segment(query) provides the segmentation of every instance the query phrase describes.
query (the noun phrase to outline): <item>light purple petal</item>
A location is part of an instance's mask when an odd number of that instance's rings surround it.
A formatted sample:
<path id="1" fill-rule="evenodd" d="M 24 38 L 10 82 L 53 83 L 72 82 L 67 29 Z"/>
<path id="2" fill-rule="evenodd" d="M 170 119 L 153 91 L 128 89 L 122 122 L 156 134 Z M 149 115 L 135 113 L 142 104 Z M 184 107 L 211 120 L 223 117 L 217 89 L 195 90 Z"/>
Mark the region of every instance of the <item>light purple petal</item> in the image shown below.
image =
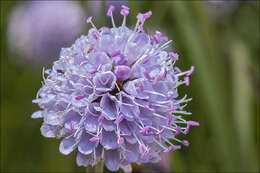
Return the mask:
<path id="1" fill-rule="evenodd" d="M 57 136 L 58 134 L 58 128 L 60 127 L 56 126 L 55 126 L 43 123 L 43 124 L 40 129 L 43 136 L 49 138 L 53 138 Z"/>
<path id="2" fill-rule="evenodd" d="M 87 134 L 83 134 L 79 143 L 78 148 L 79 152 L 80 152 L 85 155 L 87 155 L 93 152 L 93 151 L 97 145 L 99 143 L 94 142 L 90 142 L 89 140 L 91 137 L 91 136 Z"/>
<path id="3" fill-rule="evenodd" d="M 73 136 L 71 136 L 64 138 L 61 142 L 59 148 L 59 150 L 62 154 L 67 155 L 73 151 L 77 146 L 77 143 Z"/>
<path id="4" fill-rule="evenodd" d="M 115 132 L 108 132 L 104 130 L 102 132 L 102 137 L 101 142 L 102 146 L 106 149 L 114 149 L 118 146 L 117 141 L 117 134 L 116 136 Z"/>
<path id="5" fill-rule="evenodd" d="M 115 120 L 118 114 L 118 109 L 117 105 L 115 101 L 116 101 L 116 98 L 115 97 L 110 95 L 111 94 L 106 94 L 102 97 L 100 105 L 103 110 L 102 112 L 107 120 Z"/>
<path id="6" fill-rule="evenodd" d="M 106 167 L 111 171 L 117 171 L 119 169 L 120 163 L 120 155 L 118 151 L 116 150 L 107 150 L 106 153 L 105 158 L 106 156 L 105 163 Z"/>

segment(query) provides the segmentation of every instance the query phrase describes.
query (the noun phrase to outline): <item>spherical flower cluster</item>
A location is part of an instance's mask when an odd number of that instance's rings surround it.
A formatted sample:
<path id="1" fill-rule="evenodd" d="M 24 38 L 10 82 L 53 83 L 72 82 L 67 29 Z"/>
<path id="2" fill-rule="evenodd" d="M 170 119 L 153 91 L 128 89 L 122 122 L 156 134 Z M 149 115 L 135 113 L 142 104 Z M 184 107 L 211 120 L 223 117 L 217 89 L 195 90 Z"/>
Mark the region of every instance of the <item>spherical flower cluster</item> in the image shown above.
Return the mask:
<path id="1" fill-rule="evenodd" d="M 199 126 L 197 122 L 184 120 L 181 115 L 191 115 L 183 109 L 191 98 L 185 97 L 178 99 L 177 89 L 181 84 L 189 85 L 189 78 L 194 70 L 193 65 L 188 71 L 182 72 L 177 66 L 173 67 L 179 56 L 175 53 L 165 51 L 171 41 L 159 31 L 150 36 L 145 33 L 143 27 L 144 22 L 152 15 L 152 11 L 137 14 L 137 24 L 133 30 L 126 27 L 126 18 L 130 9 L 123 5 L 120 13 L 124 16 L 121 27 L 115 27 L 113 16 L 114 6 L 109 7 L 107 15 L 111 17 L 113 28 L 104 27 L 97 29 L 92 21 L 92 15 L 87 20 L 92 26 L 87 36 L 82 36 L 69 48 L 62 48 L 59 60 L 55 62 L 52 69 L 44 70 L 43 80 L 43 87 L 37 92 L 37 97 L 33 102 L 38 104 L 43 109 L 32 114 L 32 118 L 43 118 L 44 122 L 41 128 L 42 136 L 49 137 L 63 138 L 60 144 L 60 152 L 66 155 L 76 150 L 77 154 L 76 162 L 80 166 L 96 165 L 103 158 L 107 168 L 113 172 L 121 168 L 128 172 L 132 169 L 130 163 L 145 163 L 150 162 L 154 163 L 160 160 L 160 154 L 179 149 L 183 146 L 188 146 L 190 142 L 176 138 L 181 134 L 187 135 L 191 126 Z"/>

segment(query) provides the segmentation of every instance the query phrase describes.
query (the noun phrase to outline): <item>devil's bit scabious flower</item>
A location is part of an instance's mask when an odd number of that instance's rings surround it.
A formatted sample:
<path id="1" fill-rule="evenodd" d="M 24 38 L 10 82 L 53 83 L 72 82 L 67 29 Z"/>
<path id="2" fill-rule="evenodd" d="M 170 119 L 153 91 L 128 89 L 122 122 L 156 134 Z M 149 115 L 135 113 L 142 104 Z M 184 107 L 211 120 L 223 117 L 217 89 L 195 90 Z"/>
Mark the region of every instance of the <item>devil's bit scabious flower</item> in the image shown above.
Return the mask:
<path id="1" fill-rule="evenodd" d="M 60 144 L 60 152 L 66 155 L 76 150 L 77 154 L 76 162 L 80 166 L 96 165 L 103 158 L 107 168 L 112 171 L 116 171 L 121 167 L 127 172 L 131 171 L 131 162 L 139 163 L 156 162 L 160 160 L 160 153 L 166 153 L 172 150 L 177 150 L 184 146 L 189 146 L 189 141 L 176 138 L 181 134 L 187 135 L 192 126 L 199 126 L 196 121 L 187 121 L 181 116 L 192 114 L 183 110 L 187 102 L 192 99 L 185 96 L 177 100 L 178 94 L 177 89 L 181 84 L 189 85 L 189 78 L 194 69 L 193 65 L 188 71 L 183 72 L 177 67 L 172 67 L 179 58 L 177 53 L 163 51 L 169 46 L 168 38 L 158 31 L 150 36 L 145 33 L 143 27 L 144 22 L 152 15 L 151 11 L 137 15 L 137 23 L 133 30 L 126 27 L 126 18 L 130 9 L 126 6 L 122 5 L 121 13 L 123 17 L 122 26 L 116 27 L 113 18 L 114 5 L 109 7 L 107 14 L 112 20 L 112 28 L 104 27 L 97 29 L 92 21 L 92 15 L 87 20 L 92 26 L 87 36 L 82 36 L 69 48 L 62 48 L 58 62 L 54 62 L 53 68 L 44 71 L 48 76 L 43 75 L 43 86 L 38 92 L 37 97 L 33 102 L 38 104 L 43 109 L 32 114 L 32 118 L 43 118 L 44 121 L 40 132 L 46 137 L 63 138 Z"/>

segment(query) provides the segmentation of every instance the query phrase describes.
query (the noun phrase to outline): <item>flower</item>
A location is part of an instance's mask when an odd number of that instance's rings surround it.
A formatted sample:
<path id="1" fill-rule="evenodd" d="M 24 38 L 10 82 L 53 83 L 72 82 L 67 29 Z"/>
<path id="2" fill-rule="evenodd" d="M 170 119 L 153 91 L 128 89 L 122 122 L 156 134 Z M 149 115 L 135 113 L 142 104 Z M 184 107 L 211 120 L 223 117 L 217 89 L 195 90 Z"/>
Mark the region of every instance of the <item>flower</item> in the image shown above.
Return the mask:
<path id="1" fill-rule="evenodd" d="M 191 115 L 183 109 L 191 99 L 185 96 L 179 99 L 177 89 L 182 84 L 189 85 L 189 78 L 194 69 L 194 65 L 187 71 L 183 72 L 178 68 L 173 66 L 178 59 L 179 54 L 164 51 L 169 45 L 168 38 L 158 31 L 154 34 L 149 36 L 142 27 L 145 21 L 152 15 L 152 11 L 138 14 L 136 27 L 132 30 L 126 27 L 126 18 L 130 10 L 127 6 L 122 6 L 121 13 L 123 17 L 122 26 L 116 27 L 113 18 L 114 6 L 110 6 L 107 13 L 112 19 L 113 28 L 103 27 L 98 30 L 93 23 L 91 15 L 87 20 L 92 26 L 87 36 L 82 36 L 69 48 L 62 48 L 59 60 L 55 62 L 52 68 L 44 71 L 48 76 L 43 79 L 44 84 L 37 94 L 37 98 L 33 102 L 38 104 L 43 109 L 32 114 L 32 118 L 43 118 L 44 122 L 41 128 L 42 136 L 49 137 L 63 138 L 59 148 L 61 153 L 66 155 L 75 150 L 78 151 L 76 161 L 79 166 L 95 165 L 104 158 L 106 167 L 112 171 L 116 171 L 121 167 L 127 172 L 131 171 L 131 163 L 154 163 L 160 161 L 160 153 L 166 153 L 172 150 L 177 150 L 184 146 L 188 146 L 190 142 L 176 138 L 181 134 L 187 135 L 192 126 L 198 126 L 199 122 L 183 120 L 182 115 Z"/>
<path id="2" fill-rule="evenodd" d="M 59 52 L 60 47 L 69 46 L 72 44 L 72 40 L 82 31 L 83 27 L 82 21 L 84 18 L 84 13 L 78 2 L 60 1 L 36 1 L 34 2 L 28 2 L 18 6 L 19 7 L 15 8 L 11 14 L 8 26 L 8 37 L 10 50 L 25 58 L 31 62 L 41 63 L 53 60 L 53 57 L 57 56 Z"/>

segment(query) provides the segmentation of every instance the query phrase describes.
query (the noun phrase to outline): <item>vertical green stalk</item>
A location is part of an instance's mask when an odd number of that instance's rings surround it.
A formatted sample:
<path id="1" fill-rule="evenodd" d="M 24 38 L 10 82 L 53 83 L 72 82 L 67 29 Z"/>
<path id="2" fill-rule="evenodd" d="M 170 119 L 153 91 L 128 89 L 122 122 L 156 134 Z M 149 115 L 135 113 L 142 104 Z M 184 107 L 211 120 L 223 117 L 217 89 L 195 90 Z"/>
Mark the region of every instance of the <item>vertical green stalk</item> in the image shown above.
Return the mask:
<path id="1" fill-rule="evenodd" d="M 103 173 L 104 164 L 104 160 L 102 158 L 98 163 L 97 165 L 93 166 L 88 166 L 86 169 L 86 173 Z"/>
<path id="2" fill-rule="evenodd" d="M 253 143 L 252 128 L 252 97 L 253 96 L 251 82 L 249 76 L 249 63 L 248 61 L 249 57 L 248 52 L 245 46 L 239 41 L 235 41 L 232 45 L 231 50 L 232 78 L 234 80 L 232 81 L 233 85 L 233 115 L 239 140 L 240 146 L 240 150 L 242 155 L 242 159 L 245 164 L 245 169 L 248 171 L 257 171 L 257 168 L 255 168 L 256 163 L 254 147 Z"/>
<path id="3" fill-rule="evenodd" d="M 236 146 L 231 144 L 234 144 L 235 138 L 232 129 L 230 131 L 229 124 L 227 117 L 228 113 L 226 111 L 225 106 L 222 101 L 224 97 L 220 87 L 219 89 L 220 84 L 214 79 L 218 78 L 216 73 L 213 73 L 211 68 L 208 64 L 208 55 L 207 49 L 204 48 L 198 33 L 194 27 L 196 19 L 193 19 L 187 7 L 186 2 L 179 2 L 179 1 L 172 4 L 172 8 L 174 12 L 173 15 L 177 23 L 177 26 L 184 41 L 187 45 L 187 51 L 189 56 L 195 65 L 200 68 L 196 72 L 200 79 L 199 81 L 201 88 L 204 92 L 204 105 L 209 107 L 210 114 L 204 116 L 209 116 L 210 127 L 212 131 L 215 138 L 215 148 L 219 149 L 220 156 L 219 160 L 222 164 L 220 169 L 227 171 L 231 171 L 240 170 L 240 165 L 237 160 L 238 160 L 239 156 L 236 150 Z"/>

